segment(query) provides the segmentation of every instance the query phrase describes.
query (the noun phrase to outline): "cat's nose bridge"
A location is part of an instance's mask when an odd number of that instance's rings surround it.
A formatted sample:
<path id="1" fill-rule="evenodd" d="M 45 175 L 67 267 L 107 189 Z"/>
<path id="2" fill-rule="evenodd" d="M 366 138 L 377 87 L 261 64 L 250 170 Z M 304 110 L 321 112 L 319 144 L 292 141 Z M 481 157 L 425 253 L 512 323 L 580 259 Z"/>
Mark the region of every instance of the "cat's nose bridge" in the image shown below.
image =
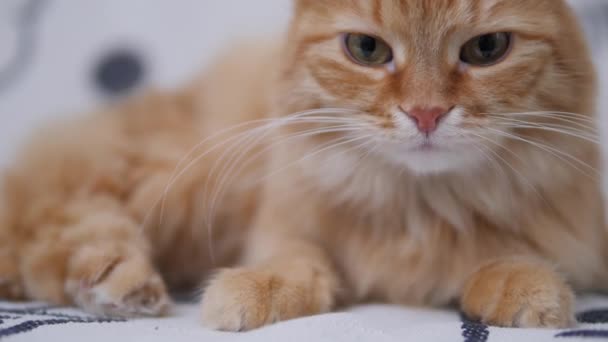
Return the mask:
<path id="1" fill-rule="evenodd" d="M 407 108 L 409 104 L 415 104 L 424 107 L 434 107 L 438 105 L 442 106 L 447 102 L 445 92 L 446 82 L 437 74 L 423 69 L 412 73 L 402 80 L 404 87 L 402 90 L 400 102 Z"/>
<path id="2" fill-rule="evenodd" d="M 426 67 L 417 67 L 403 82 L 407 82 L 407 86 L 400 99 L 401 103 L 399 107 L 404 114 L 414 122 L 421 133 L 429 135 L 436 130 L 445 116 L 450 112 L 451 102 L 445 91 L 446 87 L 446 83 L 439 73 L 434 73 L 426 62 Z"/>

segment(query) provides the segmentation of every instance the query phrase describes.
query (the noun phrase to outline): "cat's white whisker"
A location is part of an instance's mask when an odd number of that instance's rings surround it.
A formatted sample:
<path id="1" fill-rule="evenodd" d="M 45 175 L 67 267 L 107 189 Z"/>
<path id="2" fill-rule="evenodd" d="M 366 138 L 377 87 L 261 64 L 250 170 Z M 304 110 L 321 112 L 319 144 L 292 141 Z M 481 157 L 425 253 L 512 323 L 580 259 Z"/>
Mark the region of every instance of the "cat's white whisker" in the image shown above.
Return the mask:
<path id="1" fill-rule="evenodd" d="M 357 142 L 363 140 L 370 139 L 374 137 L 373 135 L 365 135 L 352 138 L 353 137 L 343 137 L 336 141 L 334 141 L 330 144 L 326 144 L 322 145 L 320 149 L 315 150 L 314 152 L 310 153 L 295 161 L 291 162 L 277 170 L 271 173 L 266 175 L 262 178 L 254 181 L 254 185 L 256 183 L 262 182 L 270 177 L 274 176 L 293 166 L 305 161 L 331 149 L 336 148 Z"/>
<path id="2" fill-rule="evenodd" d="M 204 204 L 204 207 L 208 208 L 205 218 L 205 225 L 211 227 L 217 199 L 222 197 L 222 191 L 224 183 L 232 179 L 234 166 L 241 164 L 241 166 L 236 172 L 237 176 L 244 167 L 271 149 L 275 144 L 303 137 L 329 133 L 348 132 L 358 129 L 364 126 L 359 123 L 353 123 L 354 120 L 350 118 L 322 118 L 322 120 L 318 120 L 308 117 L 303 119 L 292 120 L 285 122 L 280 122 L 267 128 L 263 126 L 261 132 L 250 132 L 246 134 L 227 148 L 225 152 L 216 160 L 214 165 L 205 182 L 204 191 L 205 194 L 209 193 L 208 188 L 211 181 L 216 175 L 216 171 L 219 165 L 225 164 L 219 174 L 221 177 L 219 181 L 215 183 L 215 190 L 211 191 L 212 196 L 205 196 L 205 202 L 210 200 L 212 204 Z M 303 132 L 297 132 L 281 139 L 276 139 L 268 146 L 256 153 L 243 163 L 240 160 L 253 148 L 273 129 L 287 124 L 322 124 L 326 127 L 311 129 Z M 246 147 L 235 151 L 234 148 L 238 145 Z M 327 123 L 341 124 L 327 127 Z M 212 236 L 209 236 L 207 240 L 212 241 Z M 227 163 L 223 163 L 226 158 L 229 158 Z M 214 248 L 210 245 L 212 254 Z M 252 137 L 255 140 L 247 140 Z M 209 228 L 209 234 L 212 234 Z"/>
<path id="3" fill-rule="evenodd" d="M 587 135 L 591 137 L 598 137 L 599 135 L 597 129 L 592 127 L 576 125 L 576 128 L 571 125 L 558 123 L 548 122 L 532 122 L 523 120 L 513 119 L 497 118 L 493 118 L 494 122 L 501 123 L 521 124 L 526 125 L 533 125 L 539 127 L 550 127 L 555 128 L 562 129 Z"/>
<path id="4" fill-rule="evenodd" d="M 267 179 L 293 166 L 328 150 L 349 144 L 363 139 L 367 139 L 371 136 L 364 136 L 355 138 L 343 137 L 332 140 L 328 143 L 322 145 L 314 151 L 295 161 L 290 163 L 275 171 L 266 175 L 265 176 L 250 183 L 247 187 L 253 186 L 261 183 Z M 221 194 L 216 191 L 212 197 L 207 211 L 206 224 L 207 228 L 209 253 L 214 255 L 213 240 L 213 233 L 212 217 L 214 217 L 217 204 L 221 197 Z M 211 255 L 210 256 L 213 260 L 215 256 Z"/>
<path id="5" fill-rule="evenodd" d="M 517 177 L 537 195 L 541 200 L 546 202 L 546 200 L 537 188 L 525 175 L 502 156 L 491 148 L 488 148 L 488 151 L 500 161 L 502 161 L 514 174 Z M 478 138 L 486 141 L 506 151 L 512 155 L 521 162 L 526 163 L 518 154 L 499 143 L 495 141 L 488 137 L 470 132 L 468 133 Z"/>
<path id="6" fill-rule="evenodd" d="M 519 129 L 541 130 L 544 131 L 557 133 L 581 139 L 594 144 L 600 144 L 599 137 L 596 135 L 591 135 L 581 131 L 577 130 L 570 129 L 565 126 L 565 128 L 556 127 L 552 125 L 530 124 L 511 122 L 497 122 L 496 124 L 502 127 L 508 128 Z"/>
<path id="7" fill-rule="evenodd" d="M 228 134 L 233 131 L 252 125 L 256 124 L 268 123 L 272 124 L 278 121 L 287 121 L 311 115 L 316 115 L 321 112 L 325 115 L 332 113 L 344 113 L 349 111 L 348 109 L 334 108 L 329 108 L 325 109 L 317 109 L 300 112 L 283 118 L 271 118 L 247 121 L 240 124 L 234 125 L 221 130 L 207 137 L 197 144 L 177 163 L 170 179 L 171 180 L 183 162 L 185 162 L 196 150 L 204 145 L 204 144 L 217 138 L 223 134 Z"/>
<path id="8" fill-rule="evenodd" d="M 361 128 L 360 126 L 351 124 L 345 124 L 343 125 L 312 129 L 302 132 L 298 132 L 285 136 L 280 139 L 276 139 L 259 151 L 250 156 L 242 163 L 242 160 L 248 152 L 249 152 L 256 142 L 252 142 L 249 149 L 244 150 L 236 157 L 231 159 L 221 172 L 222 176 L 215 186 L 216 190 L 212 191 L 213 194 L 211 198 L 216 198 L 226 182 L 230 182 L 234 175 L 240 174 L 243 169 L 258 158 L 267 153 L 279 143 L 286 143 L 298 139 L 324 134 L 351 132 L 355 131 Z M 240 165 L 239 169 L 233 172 L 235 165 Z M 223 158 L 221 158 L 216 162 L 216 166 L 221 162 Z M 210 214 L 206 216 L 209 220 L 214 216 Z"/>
<path id="9" fill-rule="evenodd" d="M 481 115 L 486 115 L 494 119 L 513 120 L 538 123 L 555 123 L 553 121 L 558 121 L 563 124 L 570 124 L 578 126 L 578 127 L 587 129 L 591 131 L 597 130 L 597 123 L 594 118 L 586 116 L 575 116 L 561 113 L 547 112 L 530 112 L 528 113 L 525 112 L 521 113 L 504 113 L 500 114 L 488 113 L 484 113 Z M 530 120 L 531 118 L 540 119 L 547 119 L 546 121 L 542 122 L 534 120 Z"/>
<path id="10" fill-rule="evenodd" d="M 262 149 L 251 156 L 243 162 L 240 162 L 243 157 L 245 157 L 247 150 L 242 152 L 239 156 L 230 161 L 228 166 L 224 167 L 224 169 L 221 173 L 225 176 L 231 174 L 234 167 L 239 164 L 242 166 L 234 173 L 239 174 L 242 169 L 261 156 L 269 152 L 277 144 L 291 142 L 292 140 L 324 134 L 343 133 L 353 132 L 363 128 L 365 126 L 358 124 L 343 124 L 345 125 L 334 126 L 312 129 L 301 132 L 296 132 L 296 133 L 281 137 L 281 139 L 276 139 L 267 146 Z M 223 185 L 223 180 L 220 180 L 219 185 Z"/>
<path id="11" fill-rule="evenodd" d="M 154 208 L 160 203 L 160 218 L 161 224 L 164 214 L 165 200 L 168 194 L 169 190 L 184 173 L 205 157 L 227 144 L 236 139 L 240 139 L 249 134 L 257 133 L 266 131 L 282 125 L 295 124 L 304 122 L 313 123 L 317 122 L 319 123 L 344 122 L 349 119 L 345 118 L 325 116 L 320 116 L 319 114 L 331 113 L 338 114 L 348 114 L 355 113 L 355 110 L 330 108 L 328 109 L 319 109 L 307 111 L 284 117 L 252 121 L 231 127 L 215 134 L 205 139 L 194 147 L 178 164 L 174 170 L 174 175 L 179 169 L 179 165 L 189 158 L 194 151 L 213 139 L 237 129 L 246 127 L 249 125 L 261 123 L 265 124 L 229 137 L 217 143 L 209 148 L 203 153 L 195 158 L 188 164 L 176 175 L 171 176 L 160 199 L 155 202 L 149 214 L 147 214 L 142 227 L 146 226 L 150 214 L 155 210 Z"/>
<path id="12" fill-rule="evenodd" d="M 545 125 L 550 125 L 552 126 L 570 129 L 597 135 L 598 133 L 597 125 L 590 123 L 585 123 L 571 119 L 564 118 L 559 116 L 545 115 L 547 116 L 536 116 L 539 118 L 545 118 L 557 121 L 561 123 L 549 122 L 540 122 L 528 120 L 523 120 L 516 117 L 498 116 L 488 115 L 494 120 L 512 122 L 522 123 L 526 124 Z M 577 126 L 573 127 L 572 125 Z"/>
<path id="13" fill-rule="evenodd" d="M 531 111 L 529 112 L 518 112 L 496 113 L 481 113 L 484 115 L 488 115 L 496 117 L 509 117 L 520 116 L 546 118 L 553 118 L 557 119 L 560 118 L 570 120 L 577 122 L 576 120 L 588 123 L 595 127 L 596 123 L 596 119 L 592 116 L 576 113 L 553 111 Z"/>
<path id="14" fill-rule="evenodd" d="M 489 130 L 503 137 L 522 142 L 529 144 L 550 154 L 566 163 L 587 177 L 591 179 L 596 179 L 600 177 L 600 173 L 597 169 L 585 162 L 571 155 L 560 150 L 545 144 L 518 136 L 516 135 L 491 128 L 486 128 Z M 581 169 L 580 167 L 573 163 L 573 161 L 591 170 L 596 176 L 591 175 L 587 172 Z"/>
<path id="15" fill-rule="evenodd" d="M 241 166 L 234 174 L 231 167 L 229 172 L 224 173 L 224 177 L 217 184 L 217 189 L 221 189 L 226 180 L 227 175 L 237 174 L 238 175 L 242 169 L 261 156 L 269 151 L 280 143 L 287 143 L 297 139 L 305 138 L 323 134 L 346 132 L 353 132 L 361 128 L 357 126 L 350 127 L 341 126 L 329 127 L 313 129 L 302 132 L 296 132 L 285 136 L 281 136 L 280 139 L 276 139 L 267 146 L 266 146 L 260 151 L 251 156 L 243 162 L 239 163 Z M 211 198 L 215 199 L 218 195 L 216 190 Z M 214 215 L 208 214 L 208 219 Z M 239 161 L 242 158 L 238 158 Z M 237 163 L 233 163 L 235 166 Z"/>
<path id="16" fill-rule="evenodd" d="M 488 153 L 488 151 L 483 149 L 483 147 L 478 145 L 479 144 L 472 143 L 472 145 L 492 166 L 495 170 L 500 172 L 505 179 L 508 179 L 507 175 L 505 171 L 491 154 Z"/>

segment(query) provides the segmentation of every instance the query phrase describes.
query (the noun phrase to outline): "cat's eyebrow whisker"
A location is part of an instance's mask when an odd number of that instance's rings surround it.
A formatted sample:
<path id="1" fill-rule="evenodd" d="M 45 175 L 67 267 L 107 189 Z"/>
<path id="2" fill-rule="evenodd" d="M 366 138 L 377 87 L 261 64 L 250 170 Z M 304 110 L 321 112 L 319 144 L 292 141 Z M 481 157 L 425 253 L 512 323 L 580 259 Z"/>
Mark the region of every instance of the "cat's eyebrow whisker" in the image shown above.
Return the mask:
<path id="1" fill-rule="evenodd" d="M 487 128 L 487 129 L 492 131 L 498 135 L 510 139 L 526 143 L 538 148 L 543 151 L 547 152 L 566 163 L 590 179 L 595 180 L 601 176 L 600 172 L 595 168 L 587 163 L 571 155 L 551 146 L 535 141 L 528 139 L 512 134 L 495 129 Z M 572 162 L 575 162 L 591 170 L 596 175 L 594 176 L 588 173 Z"/>

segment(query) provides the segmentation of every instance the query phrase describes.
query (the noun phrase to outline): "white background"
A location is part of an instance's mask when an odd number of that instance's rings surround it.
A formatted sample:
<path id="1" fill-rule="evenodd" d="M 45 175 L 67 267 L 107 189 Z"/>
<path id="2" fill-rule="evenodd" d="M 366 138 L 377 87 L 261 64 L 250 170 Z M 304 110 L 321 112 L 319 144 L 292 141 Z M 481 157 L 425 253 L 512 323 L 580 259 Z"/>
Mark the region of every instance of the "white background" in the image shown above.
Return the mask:
<path id="1" fill-rule="evenodd" d="M 40 24 L 36 31 L 38 41 L 36 55 L 25 72 L 11 87 L 0 92 L 0 165 L 6 165 L 13 155 L 17 147 L 37 125 L 59 116 L 80 114 L 99 105 L 101 100 L 93 86 L 91 73 L 101 55 L 106 51 L 132 44 L 148 58 L 149 82 L 155 86 L 174 87 L 191 78 L 225 45 L 237 37 L 257 37 L 282 29 L 290 14 L 290 3 L 286 0 L 49 0 L 46 9 L 42 12 Z M 16 17 L 10 11 L 18 10 L 24 0 L 0 0 L 0 63 L 15 47 L 14 34 L 16 24 L 8 19 Z M 248 55 L 243 50 L 243 59 Z"/>

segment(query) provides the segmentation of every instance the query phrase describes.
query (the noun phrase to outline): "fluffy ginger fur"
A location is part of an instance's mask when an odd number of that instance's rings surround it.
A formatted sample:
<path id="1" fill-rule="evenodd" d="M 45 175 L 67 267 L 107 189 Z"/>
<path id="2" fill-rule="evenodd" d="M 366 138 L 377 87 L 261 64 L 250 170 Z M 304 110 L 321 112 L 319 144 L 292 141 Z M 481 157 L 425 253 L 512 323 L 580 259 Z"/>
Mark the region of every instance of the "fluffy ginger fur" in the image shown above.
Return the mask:
<path id="1" fill-rule="evenodd" d="M 38 133 L 6 175 L 0 231 L 0 297 L 45 300 L 59 304 L 75 304 L 95 313 L 118 315 L 159 315 L 170 306 L 166 288 L 187 289 L 208 278 L 202 301 L 202 320 L 207 327 L 240 332 L 283 320 L 331 311 L 342 305 L 374 300 L 411 305 L 460 305 L 468 316 L 492 324 L 513 327 L 564 327 L 573 323 L 574 290 L 605 290 L 608 283 L 606 234 L 598 175 L 598 150 L 588 126 L 593 124 L 595 81 L 589 53 L 571 9 L 561 0 L 297 0 L 291 27 L 283 43 L 241 45 L 207 72 L 201 80 L 175 93 L 152 94 L 78 121 L 60 124 Z M 488 67 L 463 66 L 458 60 L 460 47 L 474 36 L 494 32 L 513 32 L 513 48 L 502 62 Z M 364 33 L 380 37 L 393 48 L 394 66 L 369 68 L 351 62 L 341 49 L 341 33 Z M 431 149 L 419 148 L 424 138 L 398 109 L 407 106 L 456 108 L 430 137 Z M 276 125 L 260 134 L 241 135 L 253 128 L 242 123 L 271 118 Z M 280 121 L 291 114 L 315 110 L 308 120 Z M 250 155 L 250 162 L 230 168 L 230 160 L 241 162 Z M 210 277 L 213 268 L 230 266 Z M 218 131 L 241 124 L 234 129 L 214 136 Z"/>

